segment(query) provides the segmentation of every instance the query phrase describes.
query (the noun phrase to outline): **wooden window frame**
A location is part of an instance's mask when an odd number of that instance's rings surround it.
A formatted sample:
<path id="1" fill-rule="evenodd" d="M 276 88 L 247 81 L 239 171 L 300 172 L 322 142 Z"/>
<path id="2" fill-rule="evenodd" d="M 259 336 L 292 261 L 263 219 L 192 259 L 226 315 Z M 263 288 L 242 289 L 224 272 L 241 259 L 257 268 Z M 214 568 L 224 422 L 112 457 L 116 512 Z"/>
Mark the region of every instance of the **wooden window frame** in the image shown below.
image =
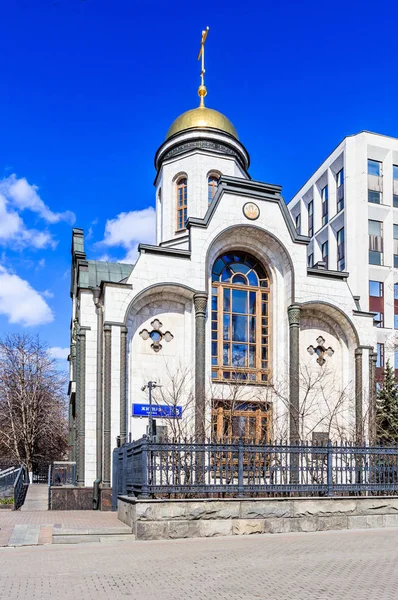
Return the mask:
<path id="1" fill-rule="evenodd" d="M 187 196 L 188 178 L 185 176 L 181 176 L 176 183 L 176 232 L 180 232 L 186 230 L 187 210 Z M 181 193 L 181 206 L 180 203 L 180 191 Z"/>
<path id="2" fill-rule="evenodd" d="M 211 422 L 212 437 L 214 441 L 233 442 L 242 439 L 247 442 L 262 443 L 268 444 L 271 442 L 272 430 L 272 407 L 269 403 L 259 402 L 235 402 L 212 399 Z M 245 435 L 241 436 L 233 436 L 233 418 L 242 417 L 246 419 L 245 428 Z M 250 420 L 254 420 L 254 438 L 246 434 L 250 433 Z M 263 419 L 266 419 L 265 429 L 263 426 Z M 247 405 L 246 409 L 243 407 Z"/>

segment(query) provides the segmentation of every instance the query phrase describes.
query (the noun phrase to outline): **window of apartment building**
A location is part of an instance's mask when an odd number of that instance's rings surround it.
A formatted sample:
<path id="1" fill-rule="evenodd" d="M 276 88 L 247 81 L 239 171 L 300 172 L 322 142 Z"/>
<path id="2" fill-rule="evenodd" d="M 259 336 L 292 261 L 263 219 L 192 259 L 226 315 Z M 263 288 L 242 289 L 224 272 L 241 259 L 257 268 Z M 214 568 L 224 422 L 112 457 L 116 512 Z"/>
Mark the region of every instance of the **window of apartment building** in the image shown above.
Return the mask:
<path id="1" fill-rule="evenodd" d="M 321 248 L 322 260 L 325 264 L 325 269 L 328 269 L 328 240 L 321 245 Z"/>
<path id="2" fill-rule="evenodd" d="M 377 356 L 376 367 L 379 368 L 384 368 L 385 364 L 384 353 L 384 344 L 382 343 L 377 343 Z"/>
<path id="3" fill-rule="evenodd" d="M 344 207 L 344 169 L 342 169 L 337 173 L 336 177 L 337 197 L 337 212 L 340 212 Z"/>
<path id="4" fill-rule="evenodd" d="M 368 174 L 380 177 L 381 175 L 381 162 L 369 159 L 368 160 Z"/>
<path id="5" fill-rule="evenodd" d="M 313 200 L 311 200 L 308 204 L 308 236 L 311 237 L 313 236 L 313 222 L 314 218 L 313 211 Z"/>
<path id="6" fill-rule="evenodd" d="M 312 253 L 308 255 L 307 264 L 308 267 L 313 267 L 314 263 L 314 254 Z"/>
<path id="7" fill-rule="evenodd" d="M 337 232 L 337 268 L 340 272 L 345 270 L 345 244 L 344 227 Z"/>
<path id="8" fill-rule="evenodd" d="M 382 222 L 373 220 L 368 220 L 369 246 L 369 264 L 379 265 L 383 265 L 383 226 Z"/>
<path id="9" fill-rule="evenodd" d="M 394 224 L 393 227 L 393 243 L 394 263 L 394 268 L 398 268 L 398 225 Z"/>
<path id="10" fill-rule="evenodd" d="M 382 282 L 371 280 L 369 282 L 369 311 L 376 313 L 374 320 L 374 325 L 378 327 L 384 327 L 384 286 Z"/>
<path id="11" fill-rule="evenodd" d="M 395 283 L 394 286 L 394 329 L 398 329 L 398 283 Z"/>
<path id="12" fill-rule="evenodd" d="M 383 282 L 376 281 L 370 280 L 369 283 L 369 296 L 372 298 L 383 298 Z"/>
<path id="13" fill-rule="evenodd" d="M 379 191 L 372 190 L 368 189 L 368 202 L 370 203 L 381 204 L 381 192 Z"/>
<path id="14" fill-rule="evenodd" d="M 295 218 L 295 229 L 298 234 L 300 234 L 301 230 L 301 214 L 299 213 Z"/>
<path id="15" fill-rule="evenodd" d="M 398 208 L 398 194 L 395 193 L 396 189 L 396 186 L 395 181 L 398 181 L 398 165 L 393 165 L 393 206 L 396 208 Z"/>
<path id="16" fill-rule="evenodd" d="M 374 325 L 379 328 L 385 327 L 384 326 L 384 314 L 379 312 L 376 312 L 374 315 Z M 373 312 L 375 311 L 370 311 Z"/>
<path id="17" fill-rule="evenodd" d="M 323 226 L 328 223 L 328 185 L 326 185 L 321 191 L 322 212 L 322 226 Z"/>
<path id="18" fill-rule="evenodd" d="M 398 370 L 398 347 L 395 347 L 394 356 L 394 366 L 395 370 Z"/>

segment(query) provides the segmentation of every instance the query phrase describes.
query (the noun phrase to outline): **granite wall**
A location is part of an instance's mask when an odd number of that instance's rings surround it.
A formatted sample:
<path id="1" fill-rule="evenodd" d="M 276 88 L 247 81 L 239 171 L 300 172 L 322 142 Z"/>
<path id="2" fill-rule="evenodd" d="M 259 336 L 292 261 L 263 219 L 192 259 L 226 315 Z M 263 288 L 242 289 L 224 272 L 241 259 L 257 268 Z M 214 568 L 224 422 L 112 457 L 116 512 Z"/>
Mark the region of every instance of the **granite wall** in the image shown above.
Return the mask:
<path id="1" fill-rule="evenodd" d="M 93 488 L 83 487 L 50 487 L 50 510 L 93 510 Z"/>
<path id="2" fill-rule="evenodd" d="M 118 518 L 130 526 L 137 539 L 144 540 L 207 537 L 230 535 L 244 535 L 268 533 L 303 532 L 350 529 L 365 529 L 398 526 L 398 497 L 373 497 L 269 499 L 260 499 L 152 500 L 141 500 L 120 495 L 118 499 Z"/>

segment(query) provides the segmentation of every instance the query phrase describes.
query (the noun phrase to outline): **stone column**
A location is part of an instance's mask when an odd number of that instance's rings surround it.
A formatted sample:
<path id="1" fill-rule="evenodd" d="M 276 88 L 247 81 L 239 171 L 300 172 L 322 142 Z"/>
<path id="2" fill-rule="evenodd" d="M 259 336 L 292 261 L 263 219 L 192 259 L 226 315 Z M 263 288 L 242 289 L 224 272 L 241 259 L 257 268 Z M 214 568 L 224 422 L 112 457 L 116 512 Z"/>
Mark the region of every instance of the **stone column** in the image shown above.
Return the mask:
<path id="1" fill-rule="evenodd" d="M 377 393 L 376 388 L 376 375 L 377 353 L 372 350 L 371 349 L 369 353 L 369 421 L 368 425 L 369 431 L 369 439 L 370 443 L 375 443 L 376 439 L 376 397 Z"/>
<path id="2" fill-rule="evenodd" d="M 356 348 L 355 351 L 355 412 L 356 442 L 361 445 L 363 441 L 363 403 L 362 390 L 363 386 L 362 375 L 362 358 L 363 352 L 362 348 Z"/>
<path id="3" fill-rule="evenodd" d="M 198 293 L 194 295 L 195 317 L 195 435 L 197 440 L 204 440 L 205 436 L 206 387 L 206 365 L 205 361 L 206 355 L 206 337 L 205 333 L 206 321 L 207 293 Z"/>
<path id="4" fill-rule="evenodd" d="M 108 489 L 111 485 L 111 329 L 112 331 L 111 325 L 104 325 L 104 402 L 103 425 L 103 487 Z"/>
<path id="5" fill-rule="evenodd" d="M 300 379 L 299 366 L 300 362 L 299 353 L 300 347 L 299 343 L 300 325 L 300 305 L 294 304 L 288 307 L 289 333 L 289 430 L 291 443 L 297 442 L 300 438 L 299 416 L 300 402 Z"/>
<path id="6" fill-rule="evenodd" d="M 75 462 L 77 459 L 76 440 L 77 440 L 76 428 L 77 406 L 77 324 L 77 320 L 75 319 L 73 331 L 72 335 L 71 350 L 72 380 L 75 384 L 74 411 L 75 414 L 73 416 L 73 408 L 70 403 L 70 425 L 71 429 L 70 434 L 70 447 L 71 445 L 70 454 L 70 460 Z"/>
<path id="7" fill-rule="evenodd" d="M 102 481 L 103 463 L 102 465 L 103 457 L 103 376 L 103 307 L 100 300 L 101 292 L 101 288 L 97 287 L 93 289 L 94 300 L 97 318 L 96 363 L 96 486 Z"/>
<path id="8" fill-rule="evenodd" d="M 81 486 L 85 485 L 85 380 L 86 358 L 86 331 L 80 327 L 77 337 L 77 346 L 76 367 L 77 371 L 76 378 L 76 394 L 77 416 L 77 475 L 77 484 Z"/>
<path id="9" fill-rule="evenodd" d="M 128 330 L 126 326 L 121 327 L 120 348 L 120 420 L 120 444 L 122 445 L 126 442 L 127 432 L 127 425 L 126 421 L 127 417 L 127 376 L 126 378 L 127 370 L 127 336 Z"/>

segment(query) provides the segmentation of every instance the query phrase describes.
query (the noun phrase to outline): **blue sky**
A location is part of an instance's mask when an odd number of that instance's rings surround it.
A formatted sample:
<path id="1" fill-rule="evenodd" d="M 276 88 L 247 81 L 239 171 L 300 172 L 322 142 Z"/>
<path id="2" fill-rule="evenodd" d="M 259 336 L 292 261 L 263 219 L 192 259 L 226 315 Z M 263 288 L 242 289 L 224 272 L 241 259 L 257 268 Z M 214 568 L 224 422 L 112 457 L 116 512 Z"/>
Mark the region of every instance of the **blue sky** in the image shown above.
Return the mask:
<path id="1" fill-rule="evenodd" d="M 172 121 L 182 112 L 198 105 L 199 64 L 196 60 L 202 28 L 211 26 L 206 51 L 207 105 L 226 114 L 235 125 L 252 161 L 250 172 L 254 179 L 281 184 L 287 201 L 344 136 L 365 129 L 398 137 L 396 56 L 397 3 L 357 1 L 325 3 L 316 2 L 220 1 L 194 3 L 122 0 L 16 0 L 2 3 L 0 46 L 1 87 L 0 100 L 0 335 L 16 331 L 38 332 L 52 347 L 67 348 L 69 341 L 70 303 L 69 295 L 71 223 L 87 230 L 86 251 L 89 258 L 109 257 L 119 260 L 134 255 L 136 244 L 152 240 L 154 192 L 153 157 Z"/>

